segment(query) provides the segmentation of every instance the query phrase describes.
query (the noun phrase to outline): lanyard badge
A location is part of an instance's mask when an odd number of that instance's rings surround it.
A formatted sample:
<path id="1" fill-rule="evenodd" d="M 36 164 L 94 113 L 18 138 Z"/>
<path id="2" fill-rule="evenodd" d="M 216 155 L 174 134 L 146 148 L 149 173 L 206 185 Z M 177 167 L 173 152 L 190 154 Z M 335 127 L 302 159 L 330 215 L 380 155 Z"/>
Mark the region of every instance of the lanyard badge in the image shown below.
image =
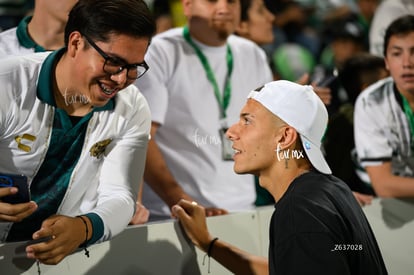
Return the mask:
<path id="1" fill-rule="evenodd" d="M 221 123 L 221 127 L 219 131 L 219 134 L 221 138 L 222 152 L 222 159 L 225 160 L 233 160 L 233 157 L 234 151 L 232 148 L 232 141 L 226 137 L 226 133 L 228 129 L 226 120 L 222 118 Z"/>

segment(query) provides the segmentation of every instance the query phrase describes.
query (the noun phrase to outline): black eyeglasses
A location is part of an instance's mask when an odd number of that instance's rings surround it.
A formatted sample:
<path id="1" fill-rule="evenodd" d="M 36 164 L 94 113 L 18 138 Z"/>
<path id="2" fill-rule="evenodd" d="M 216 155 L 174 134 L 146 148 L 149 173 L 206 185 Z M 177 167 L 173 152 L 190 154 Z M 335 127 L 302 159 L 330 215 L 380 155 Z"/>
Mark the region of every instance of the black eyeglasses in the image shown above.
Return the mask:
<path id="1" fill-rule="evenodd" d="M 149 68 L 149 67 L 144 60 L 142 63 L 132 64 L 123 64 L 115 58 L 108 55 L 91 40 L 87 36 L 83 35 L 91 46 L 101 55 L 104 59 L 103 71 L 111 75 L 115 75 L 121 73 L 125 68 L 127 71 L 127 78 L 135 80 L 141 77 Z"/>

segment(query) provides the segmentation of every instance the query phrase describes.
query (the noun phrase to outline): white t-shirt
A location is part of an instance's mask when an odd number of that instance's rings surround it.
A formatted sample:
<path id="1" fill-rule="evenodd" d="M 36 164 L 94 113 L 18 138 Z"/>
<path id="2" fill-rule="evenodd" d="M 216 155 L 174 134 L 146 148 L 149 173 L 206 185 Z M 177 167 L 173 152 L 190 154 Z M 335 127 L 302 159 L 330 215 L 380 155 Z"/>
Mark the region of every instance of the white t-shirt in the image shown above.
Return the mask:
<path id="1" fill-rule="evenodd" d="M 213 88 L 199 59 L 192 47 L 184 40 L 182 28 L 175 28 L 154 37 L 145 58 L 150 68 L 148 72 L 137 81 L 137 85 L 148 101 L 152 115 L 152 120 L 161 124 L 157 132 L 155 139 L 173 175 L 182 188 L 199 203 L 207 207 L 212 206 L 223 208 L 232 211 L 242 211 L 253 208 L 256 195 L 253 175 L 237 175 L 233 170 L 233 161 L 222 160 L 221 138 L 218 132 L 221 128 L 219 104 L 216 99 Z M 264 51 L 251 41 L 232 35 L 228 40 L 233 56 L 233 71 L 231 77 L 231 97 L 227 112 L 227 125 L 230 126 L 235 123 L 250 91 L 272 80 L 272 76 Z M 211 47 L 195 42 L 206 56 L 212 69 L 221 92 L 224 90 L 225 77 L 227 73 L 226 45 L 219 47 Z M 170 208 L 146 185 L 143 194 L 143 204 L 151 210 L 151 215 L 170 217 Z"/>
<path id="2" fill-rule="evenodd" d="M 22 19 L 17 27 L 16 27 L 0 32 L 0 58 L 7 57 L 11 55 L 23 55 L 30 54 L 36 52 L 43 52 L 46 50 L 38 45 L 36 43 L 28 33 L 28 25 L 31 19 L 31 15 Z"/>
<path id="3" fill-rule="evenodd" d="M 16 29 L 18 28 L 11 28 L 0 33 L 0 58 L 9 56 L 10 55 L 22 55 L 27 54 L 34 53 L 34 49 L 32 48 L 26 48 L 20 44 L 16 35 Z"/>
<path id="4" fill-rule="evenodd" d="M 354 127 L 355 143 L 359 161 L 362 167 L 380 165 L 385 162 L 391 162 L 393 175 L 414 177 L 414 157 L 411 149 L 412 137 L 409 123 L 403 108 L 402 100 L 401 96 L 394 86 L 394 81 L 390 77 L 379 81 L 370 86 L 361 93 L 356 102 L 354 116 Z"/>
<path id="5" fill-rule="evenodd" d="M 414 0 L 385 0 L 378 6 L 371 24 L 369 36 L 370 53 L 379 56 L 383 57 L 383 48 L 384 38 L 385 32 L 390 23 L 399 17 L 409 14 L 414 14 Z"/>

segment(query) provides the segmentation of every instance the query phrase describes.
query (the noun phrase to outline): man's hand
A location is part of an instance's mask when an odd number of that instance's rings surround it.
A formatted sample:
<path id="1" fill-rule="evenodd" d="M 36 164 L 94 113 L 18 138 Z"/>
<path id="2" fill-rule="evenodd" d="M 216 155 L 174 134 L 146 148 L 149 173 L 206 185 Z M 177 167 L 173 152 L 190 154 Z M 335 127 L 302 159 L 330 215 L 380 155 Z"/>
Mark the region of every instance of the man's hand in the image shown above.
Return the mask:
<path id="1" fill-rule="evenodd" d="M 330 105 L 332 97 L 331 93 L 331 89 L 328 87 L 322 87 L 317 85 L 317 83 L 311 83 L 311 87 L 312 86 L 315 93 L 319 96 L 322 101 L 326 106 Z M 309 83 L 310 79 L 310 77 L 308 73 L 305 73 L 295 82 L 302 85 L 306 85 Z"/>
<path id="2" fill-rule="evenodd" d="M 60 215 L 54 215 L 44 221 L 40 230 L 36 231 L 33 235 L 33 240 L 45 240 L 41 242 L 27 246 L 26 248 L 27 258 L 36 259 L 45 264 L 57 264 L 63 260 L 68 255 L 75 251 L 81 244 L 85 242 L 86 236 L 86 228 L 81 218 L 77 217 L 71 217 Z M 87 220 L 88 228 L 92 228 L 88 217 L 83 217 Z M 92 234 L 91 230 L 88 229 L 90 237 Z"/>
<path id="3" fill-rule="evenodd" d="M 12 204 L 1 202 L 1 198 L 6 196 L 15 194 L 18 192 L 18 188 L 14 187 L 0 187 L 0 221 L 11 222 L 18 222 L 29 216 L 34 212 L 35 212 L 37 208 L 37 204 L 33 201 L 28 202 L 24 203 Z"/>
<path id="4" fill-rule="evenodd" d="M 182 199 L 177 204 L 172 207 L 172 213 L 174 217 L 178 218 L 184 230 L 194 245 L 206 252 L 210 243 L 213 238 L 208 231 L 206 221 L 206 210 L 201 206 L 194 202 L 187 201 Z"/>
<path id="5" fill-rule="evenodd" d="M 223 215 L 228 214 L 228 211 L 224 209 L 218 208 L 208 207 L 210 208 L 205 208 L 205 213 L 207 217 L 214 216 Z"/>
<path id="6" fill-rule="evenodd" d="M 143 224 L 147 222 L 150 214 L 149 210 L 142 204 L 141 203 L 137 201 L 136 204 L 136 211 L 134 215 L 129 224 L 134 225 Z"/>
<path id="7" fill-rule="evenodd" d="M 361 206 L 370 205 L 374 197 L 372 195 L 368 195 L 357 192 L 353 192 L 354 195 L 356 199 Z"/>

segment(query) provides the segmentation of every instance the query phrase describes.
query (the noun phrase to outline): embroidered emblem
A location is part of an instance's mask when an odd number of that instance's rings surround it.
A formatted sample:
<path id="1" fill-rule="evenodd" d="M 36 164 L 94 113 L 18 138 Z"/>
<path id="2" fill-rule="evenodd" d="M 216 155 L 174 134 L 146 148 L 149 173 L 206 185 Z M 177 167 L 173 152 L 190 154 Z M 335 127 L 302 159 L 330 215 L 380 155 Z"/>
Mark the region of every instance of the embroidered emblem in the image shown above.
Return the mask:
<path id="1" fill-rule="evenodd" d="M 107 146 L 111 143 L 112 139 L 111 138 L 109 139 L 105 139 L 107 140 L 100 141 L 94 144 L 91 148 L 89 152 L 92 157 L 95 157 L 99 159 L 104 153 Z"/>
<path id="2" fill-rule="evenodd" d="M 30 152 L 31 151 L 31 147 L 28 145 L 22 143 L 23 140 L 27 140 L 32 142 L 36 140 L 36 137 L 32 135 L 28 134 L 24 134 L 21 136 L 17 136 L 16 135 L 15 140 L 17 144 L 18 148 L 26 152 Z"/>

